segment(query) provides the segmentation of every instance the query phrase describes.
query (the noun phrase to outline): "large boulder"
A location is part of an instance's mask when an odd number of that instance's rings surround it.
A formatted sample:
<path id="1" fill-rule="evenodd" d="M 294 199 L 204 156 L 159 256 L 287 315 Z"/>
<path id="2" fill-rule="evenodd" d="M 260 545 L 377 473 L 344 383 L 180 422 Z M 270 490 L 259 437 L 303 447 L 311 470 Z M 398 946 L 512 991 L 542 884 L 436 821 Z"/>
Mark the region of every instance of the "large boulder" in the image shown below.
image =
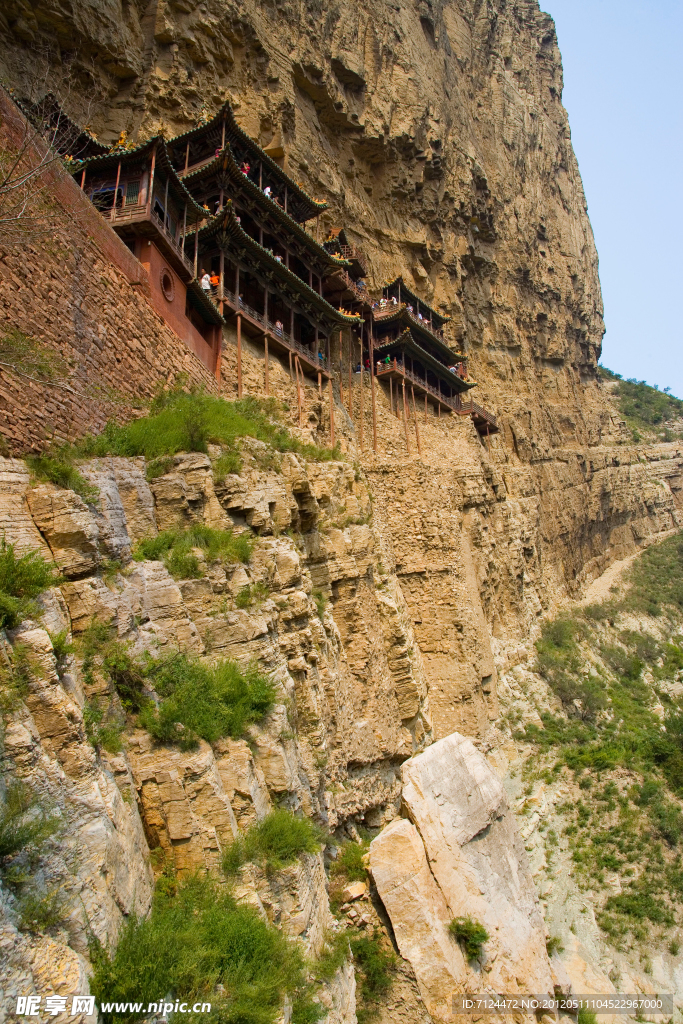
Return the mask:
<path id="1" fill-rule="evenodd" d="M 545 930 L 522 842 L 518 834 L 501 783 L 485 759 L 470 740 L 454 732 L 403 764 L 403 819 L 394 820 L 370 845 L 370 865 L 377 888 L 391 919 L 399 949 L 413 967 L 426 1006 L 435 1021 L 452 1021 L 452 996 L 457 994 L 482 992 L 515 993 L 553 993 L 553 979 L 545 945 Z M 489 936 L 480 958 L 466 963 L 447 926 L 454 917 L 469 917 L 483 924 Z"/>

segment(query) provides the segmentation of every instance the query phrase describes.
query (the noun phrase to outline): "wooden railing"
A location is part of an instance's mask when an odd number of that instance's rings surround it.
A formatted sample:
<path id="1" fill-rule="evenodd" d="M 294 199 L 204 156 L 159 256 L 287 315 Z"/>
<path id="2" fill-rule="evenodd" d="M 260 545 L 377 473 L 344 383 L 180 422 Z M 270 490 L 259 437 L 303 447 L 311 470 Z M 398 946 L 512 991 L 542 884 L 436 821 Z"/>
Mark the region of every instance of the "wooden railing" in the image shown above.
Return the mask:
<path id="1" fill-rule="evenodd" d="M 405 303 L 394 305 L 390 303 L 387 305 L 373 310 L 373 318 L 380 320 L 385 316 L 396 313 L 402 307 L 415 324 L 431 333 L 440 341 L 445 344 L 447 343 L 442 332 L 436 328 L 427 320 L 419 318 L 415 312 L 410 311 Z"/>
<path id="2" fill-rule="evenodd" d="M 171 232 L 166 224 L 155 211 L 151 211 L 148 216 L 148 204 L 137 204 L 109 210 L 108 218 L 111 223 L 118 226 L 134 220 L 148 219 L 163 236 L 172 247 L 177 256 L 181 259 L 187 270 L 194 276 L 194 268 L 193 263 L 186 255 L 181 243 Z"/>
<path id="3" fill-rule="evenodd" d="M 428 392 L 444 405 L 449 407 L 456 411 L 460 411 L 461 407 L 459 396 L 452 398 L 443 394 L 430 383 L 410 370 L 401 362 L 394 358 L 390 364 L 381 363 L 376 375 L 380 377 L 387 372 L 397 372 L 408 379 L 419 385 L 419 387 Z"/>
<path id="4" fill-rule="evenodd" d="M 368 268 L 368 260 L 365 253 L 353 246 L 340 244 L 339 249 L 343 258 L 350 260 L 355 260 L 361 267 L 363 274 L 367 274 Z"/>
<path id="5" fill-rule="evenodd" d="M 328 362 L 324 356 L 322 358 L 293 337 L 287 332 L 268 319 L 229 290 L 223 289 L 223 300 L 228 302 L 235 311 L 243 313 L 256 323 L 266 332 L 275 339 L 282 342 L 285 346 L 301 355 L 311 364 L 329 373 L 330 368 Z M 215 302 L 220 296 L 220 292 L 216 295 L 211 294 L 210 298 Z"/>
<path id="6" fill-rule="evenodd" d="M 470 413 L 478 416 L 484 419 L 489 425 L 495 429 L 497 429 L 497 422 L 496 417 L 483 407 L 479 405 L 472 400 L 470 402 L 461 406 L 461 411 L 464 413 Z"/>

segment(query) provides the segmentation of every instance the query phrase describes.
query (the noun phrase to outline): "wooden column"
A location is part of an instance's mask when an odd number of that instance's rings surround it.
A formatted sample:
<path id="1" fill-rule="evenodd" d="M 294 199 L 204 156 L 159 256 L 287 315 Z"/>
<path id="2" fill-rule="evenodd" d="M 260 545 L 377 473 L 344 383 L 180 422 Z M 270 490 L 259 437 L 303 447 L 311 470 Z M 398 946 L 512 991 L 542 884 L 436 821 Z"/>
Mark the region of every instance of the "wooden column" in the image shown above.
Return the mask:
<path id="1" fill-rule="evenodd" d="M 120 180 L 121 166 L 121 162 L 119 159 L 117 170 L 117 174 L 112 207 L 112 214 L 111 218 L 112 222 L 115 219 L 116 203 L 117 194 Z"/>
<path id="2" fill-rule="evenodd" d="M 170 179 L 168 175 L 167 176 L 165 189 L 164 208 L 164 226 L 168 226 L 167 225 L 170 219 L 168 216 L 168 199 L 169 183 Z"/>
<path id="3" fill-rule="evenodd" d="M 349 400 L 349 415 L 353 420 L 353 409 L 352 386 L 352 331 L 349 329 L 348 354 L 348 378 Z"/>
<path id="4" fill-rule="evenodd" d="M 424 402 L 425 406 L 424 413 L 425 421 L 425 425 L 427 424 L 427 420 L 428 402 L 427 395 L 425 392 Z"/>
<path id="5" fill-rule="evenodd" d="M 343 367 L 342 344 L 342 332 L 340 329 L 339 334 L 339 362 L 340 384 L 340 402 L 343 407 L 344 402 L 343 397 Z"/>
<path id="6" fill-rule="evenodd" d="M 184 246 L 186 233 L 187 217 L 187 202 L 185 205 L 184 211 L 183 226 L 182 239 L 183 253 L 184 251 Z"/>
<path id="7" fill-rule="evenodd" d="M 187 171 L 189 164 L 189 159 L 190 143 L 188 140 L 186 147 L 185 172 Z"/>
<path id="8" fill-rule="evenodd" d="M 195 225 L 195 236 L 194 259 L 194 278 L 197 279 L 198 263 L 198 238 L 199 222 L 197 218 Z"/>
<path id="9" fill-rule="evenodd" d="M 407 423 L 406 405 L 405 386 L 405 378 L 402 378 L 402 386 L 403 408 L 403 417 L 405 434 L 407 449 L 408 454 L 411 454 L 410 447 Z"/>
<path id="10" fill-rule="evenodd" d="M 303 426 L 302 395 L 302 388 L 299 379 L 300 363 L 298 355 L 295 355 L 294 360 L 297 382 L 297 400 L 298 404 L 299 426 L 301 429 Z M 303 379 L 303 373 L 301 370 L 301 375 Z"/>
<path id="11" fill-rule="evenodd" d="M 393 390 L 393 378 L 390 377 L 389 381 L 390 383 L 390 411 L 392 415 L 394 413 Z"/>
<path id="12" fill-rule="evenodd" d="M 222 123 L 222 136 L 221 149 L 222 151 L 225 147 L 226 120 L 224 113 Z"/>
<path id="13" fill-rule="evenodd" d="M 369 345 L 370 363 L 371 385 L 372 418 L 373 428 L 373 450 L 377 454 L 377 431 L 376 410 L 375 387 L 375 370 L 374 347 L 374 342 L 372 326 L 372 322 L 370 322 L 369 331 Z"/>
<path id="14" fill-rule="evenodd" d="M 80 186 L 83 191 L 86 177 L 86 170 L 84 167 L 81 177 L 81 184 Z"/>
<path id="15" fill-rule="evenodd" d="M 269 359 L 268 336 L 267 332 L 264 336 L 265 354 L 265 393 L 268 398 L 269 395 Z"/>
<path id="16" fill-rule="evenodd" d="M 333 387 L 332 378 L 328 377 L 328 391 L 330 415 L 330 440 L 331 448 L 334 448 L 335 444 L 334 423 L 334 410 Z"/>
<path id="17" fill-rule="evenodd" d="M 359 412 L 360 430 L 360 434 L 359 438 L 361 451 L 363 450 L 364 444 L 364 405 L 363 401 L 364 393 L 364 377 L 363 379 L 364 367 L 363 336 L 363 322 L 361 322 L 360 333 L 360 373 L 359 377 L 360 385 Z"/>
<path id="18" fill-rule="evenodd" d="M 416 407 L 414 390 L 414 386 L 411 383 L 411 388 L 413 408 L 413 413 L 415 421 L 416 436 L 419 455 L 422 456 L 422 452 L 421 445 L 418 418 L 416 412 Z"/>
<path id="19" fill-rule="evenodd" d="M 219 266 L 220 268 L 219 272 L 220 276 L 220 290 L 219 294 L 221 307 L 221 315 L 223 311 L 224 283 L 224 253 L 221 248 L 219 258 Z"/>
<path id="20" fill-rule="evenodd" d="M 284 210 L 287 214 L 288 204 L 288 191 L 287 186 L 285 183 L 284 200 Z"/>
<path id="21" fill-rule="evenodd" d="M 242 366 L 241 357 L 242 353 L 241 332 L 241 316 L 238 311 L 237 318 L 237 369 L 238 391 L 238 399 L 242 397 Z"/>
<path id="22" fill-rule="evenodd" d="M 147 217 L 151 214 L 153 194 L 156 154 L 156 144 L 152 152 L 150 174 L 147 201 Z M 195 275 L 196 277 L 196 270 Z"/>
<path id="23" fill-rule="evenodd" d="M 216 353 L 215 376 L 219 386 L 219 396 L 221 392 L 221 377 L 222 355 L 222 325 L 216 325 L 214 336 L 216 345 Z"/>

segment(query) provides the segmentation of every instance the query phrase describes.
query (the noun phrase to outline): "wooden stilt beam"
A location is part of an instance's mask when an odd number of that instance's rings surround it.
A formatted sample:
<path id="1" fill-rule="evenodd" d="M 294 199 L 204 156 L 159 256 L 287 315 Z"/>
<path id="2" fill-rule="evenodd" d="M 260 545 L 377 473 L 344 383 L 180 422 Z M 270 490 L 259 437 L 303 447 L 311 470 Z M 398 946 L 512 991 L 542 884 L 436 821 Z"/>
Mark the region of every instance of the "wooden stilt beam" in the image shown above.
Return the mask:
<path id="1" fill-rule="evenodd" d="M 360 372 L 359 376 L 360 384 L 359 413 L 359 420 L 360 426 L 359 437 L 361 452 L 364 447 L 364 406 L 363 402 L 364 390 L 364 380 L 363 376 L 364 370 L 363 345 L 363 329 L 361 324 L 360 343 Z"/>
<path id="2" fill-rule="evenodd" d="M 291 349 L 290 351 L 289 349 L 289 364 L 290 378 L 294 379 L 293 378 L 292 354 L 292 353 Z"/>
<path id="3" fill-rule="evenodd" d="M 375 387 L 375 371 L 374 348 L 374 341 L 371 321 L 369 331 L 370 370 L 371 376 L 371 390 L 372 412 L 373 434 L 373 450 L 377 454 L 377 429 L 376 410 Z"/>
<path id="4" fill-rule="evenodd" d="M 331 376 L 328 380 L 328 392 L 330 416 L 330 444 L 331 448 L 335 448 L 334 418 L 334 410 L 333 387 L 332 379 Z"/>
<path id="5" fill-rule="evenodd" d="M 425 425 L 427 424 L 428 404 L 427 398 L 427 394 L 425 392 L 424 401 L 424 419 Z"/>
<path id="6" fill-rule="evenodd" d="M 237 377 L 238 391 L 238 398 L 242 398 L 242 362 L 241 358 L 242 354 L 241 329 L 241 316 L 238 312 L 237 317 Z"/>
<path id="7" fill-rule="evenodd" d="M 320 371 L 318 371 L 318 385 L 319 397 L 322 398 L 322 375 Z"/>
<path id="8" fill-rule="evenodd" d="M 352 333 L 349 329 L 348 354 L 348 379 L 349 401 L 349 416 L 353 421 L 353 409 L 352 386 Z"/>
<path id="9" fill-rule="evenodd" d="M 294 359 L 297 381 L 297 398 L 298 404 L 299 426 L 301 429 L 303 426 L 303 419 L 302 400 L 301 385 L 299 381 L 300 362 L 298 355 L 295 355 Z"/>
<path id="10" fill-rule="evenodd" d="M 393 390 L 393 378 L 390 378 L 390 411 L 393 416 L 394 411 Z"/>
<path id="11" fill-rule="evenodd" d="M 265 354 L 265 393 L 268 398 L 269 395 L 269 357 L 268 336 L 267 332 L 264 336 Z"/>
<path id="12" fill-rule="evenodd" d="M 342 332 L 340 329 L 339 334 L 339 362 L 340 384 L 340 403 L 343 407 L 344 404 L 343 389 L 343 367 L 342 344 Z"/>
<path id="13" fill-rule="evenodd" d="M 421 457 L 422 455 L 421 442 L 420 438 L 418 418 L 417 416 L 414 389 L 414 387 L 411 383 L 411 389 L 413 409 L 413 413 L 415 421 L 416 436 L 417 442 L 418 451 Z"/>
<path id="14" fill-rule="evenodd" d="M 405 434 L 407 450 L 408 454 L 411 454 L 410 447 L 407 422 L 406 406 L 405 385 L 405 379 L 402 379 L 402 386 L 403 408 L 403 417 Z"/>
<path id="15" fill-rule="evenodd" d="M 114 192 L 114 197 L 112 207 L 112 212 L 111 216 L 112 222 L 115 218 L 116 214 L 116 201 L 120 180 L 121 166 L 121 162 L 119 159 L 117 170 L 117 174 L 115 187 Z"/>
<path id="16" fill-rule="evenodd" d="M 218 385 L 218 392 L 220 397 L 221 389 L 221 376 L 222 354 L 222 326 L 216 324 L 214 338 L 215 336 L 216 352 L 215 375 Z"/>

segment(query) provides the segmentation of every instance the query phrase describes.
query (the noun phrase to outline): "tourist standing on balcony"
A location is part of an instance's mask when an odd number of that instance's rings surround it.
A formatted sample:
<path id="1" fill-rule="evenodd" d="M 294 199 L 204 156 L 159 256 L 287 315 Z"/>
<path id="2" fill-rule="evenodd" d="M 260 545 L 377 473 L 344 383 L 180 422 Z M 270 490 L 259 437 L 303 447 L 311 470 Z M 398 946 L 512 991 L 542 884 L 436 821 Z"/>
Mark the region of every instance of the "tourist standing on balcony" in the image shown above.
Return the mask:
<path id="1" fill-rule="evenodd" d="M 265 186 L 263 190 L 264 195 L 268 198 L 272 198 L 272 191 L 270 186 Z"/>
<path id="2" fill-rule="evenodd" d="M 216 295 L 220 281 L 219 275 L 214 271 L 210 276 L 210 283 L 213 293 Z"/>
<path id="3" fill-rule="evenodd" d="M 248 176 L 250 172 L 250 165 L 246 160 L 242 162 L 240 169 L 242 173 Z"/>
<path id="4" fill-rule="evenodd" d="M 277 320 L 275 324 L 275 332 L 280 335 L 284 334 L 283 333 L 283 323 L 279 320 Z"/>
<path id="5" fill-rule="evenodd" d="M 200 283 L 202 289 L 205 293 L 209 293 L 211 289 L 211 282 L 209 273 L 204 269 L 202 267 Z"/>

